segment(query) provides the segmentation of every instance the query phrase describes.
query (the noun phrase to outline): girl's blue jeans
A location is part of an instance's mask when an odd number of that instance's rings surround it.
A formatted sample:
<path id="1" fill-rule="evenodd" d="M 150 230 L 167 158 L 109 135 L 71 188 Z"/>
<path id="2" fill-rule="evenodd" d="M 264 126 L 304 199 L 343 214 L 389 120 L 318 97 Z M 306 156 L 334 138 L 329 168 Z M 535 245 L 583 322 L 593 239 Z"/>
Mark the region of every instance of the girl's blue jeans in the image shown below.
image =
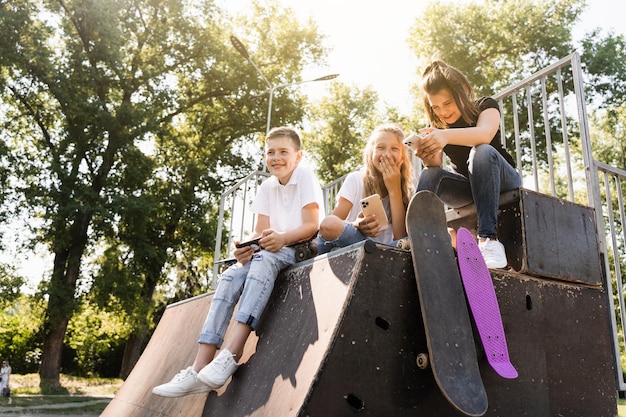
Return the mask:
<path id="1" fill-rule="evenodd" d="M 239 308 L 233 320 L 249 325 L 255 330 L 273 290 L 275 281 L 280 272 L 285 268 L 295 264 L 295 249 L 291 247 L 284 247 L 276 253 L 262 250 L 254 255 L 251 260 L 244 265 L 238 263 L 229 267 L 221 276 L 206 319 L 197 342 L 205 344 L 213 344 L 220 348 L 233 313 L 235 305 L 239 302 Z"/>
<path id="2" fill-rule="evenodd" d="M 420 175 L 416 191 L 428 190 L 437 194 L 445 204 L 453 208 L 457 208 L 475 202 L 478 218 L 478 236 L 486 238 L 497 238 L 497 218 L 500 193 L 522 187 L 522 180 L 519 172 L 506 161 L 495 148 L 487 144 L 483 144 L 472 148 L 468 161 L 469 178 L 459 174 L 437 167 L 425 168 Z"/>
<path id="3" fill-rule="evenodd" d="M 322 254 L 330 252 L 332 249 L 345 247 L 369 238 L 347 221 L 341 234 L 338 238 L 331 241 L 327 241 L 320 236 L 318 236 L 318 254 Z"/>
<path id="4" fill-rule="evenodd" d="M 341 248 L 366 240 L 372 240 L 371 238 L 365 235 L 350 223 L 346 222 L 343 230 L 341 234 L 337 239 L 330 241 L 326 241 L 325 239 L 318 235 L 318 254 L 324 254 L 329 252 L 335 248 Z M 383 242 L 388 245 L 396 246 L 397 240 L 390 242 Z"/>

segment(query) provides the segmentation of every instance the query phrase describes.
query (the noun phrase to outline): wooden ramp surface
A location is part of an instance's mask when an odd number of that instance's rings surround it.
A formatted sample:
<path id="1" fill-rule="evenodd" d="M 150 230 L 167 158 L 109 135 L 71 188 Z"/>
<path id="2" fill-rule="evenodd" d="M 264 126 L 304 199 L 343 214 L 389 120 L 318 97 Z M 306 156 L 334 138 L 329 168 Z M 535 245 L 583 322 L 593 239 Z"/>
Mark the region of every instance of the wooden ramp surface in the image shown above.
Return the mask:
<path id="1" fill-rule="evenodd" d="M 201 416 L 207 394 L 196 394 L 176 399 L 159 397 L 150 393 L 153 387 L 169 380 L 179 371 L 192 364 L 197 348 L 197 339 L 212 300 L 212 294 L 207 294 L 168 306 L 147 346 L 135 367 L 121 388 L 101 416 L 106 417 L 130 417 Z"/>

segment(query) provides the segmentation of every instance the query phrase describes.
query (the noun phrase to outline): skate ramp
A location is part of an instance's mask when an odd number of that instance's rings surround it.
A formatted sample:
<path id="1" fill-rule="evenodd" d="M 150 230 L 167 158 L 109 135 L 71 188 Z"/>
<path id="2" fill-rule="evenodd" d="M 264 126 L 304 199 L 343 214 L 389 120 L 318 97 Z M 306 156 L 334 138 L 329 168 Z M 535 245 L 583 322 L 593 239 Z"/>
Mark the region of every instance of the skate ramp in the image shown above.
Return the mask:
<path id="1" fill-rule="evenodd" d="M 159 397 L 151 393 L 152 387 L 168 381 L 179 371 L 192 364 L 196 353 L 198 336 L 210 305 L 213 295 L 207 294 L 170 305 L 166 309 L 154 333 L 136 365 L 122 386 L 101 416 L 106 417 L 191 416 L 201 416 L 207 394 L 196 394 L 176 399 Z"/>
<path id="2" fill-rule="evenodd" d="M 416 358 L 427 350 L 410 253 L 389 246 L 364 242 L 299 264 L 287 270 L 279 277 L 258 331 L 253 333 L 246 346 L 242 365 L 227 385 L 218 391 L 173 399 L 152 396 L 151 387 L 169 380 L 175 374 L 192 363 L 197 347 L 196 340 L 210 305 L 211 294 L 169 306 L 140 360 L 102 416 L 137 416 L 232 417 L 255 416 L 278 417 L 303 416 L 318 417 L 373 416 L 459 416 L 439 391 L 430 369 L 417 367 Z M 530 276 L 512 271 L 491 270 L 512 361 L 520 376 L 511 380 L 499 377 L 489 366 L 476 336 L 479 365 L 489 401 L 486 416 L 529 417 L 555 415 L 594 417 L 616 416 L 616 390 L 612 357 L 608 296 L 601 287 Z"/>

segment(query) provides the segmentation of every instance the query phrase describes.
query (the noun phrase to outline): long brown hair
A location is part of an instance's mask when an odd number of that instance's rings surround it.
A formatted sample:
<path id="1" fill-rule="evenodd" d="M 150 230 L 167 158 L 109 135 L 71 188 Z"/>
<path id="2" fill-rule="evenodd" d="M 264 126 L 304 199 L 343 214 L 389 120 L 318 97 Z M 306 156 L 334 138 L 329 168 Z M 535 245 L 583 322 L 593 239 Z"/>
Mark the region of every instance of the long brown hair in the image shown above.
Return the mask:
<path id="1" fill-rule="evenodd" d="M 403 150 L 404 160 L 400 167 L 401 175 L 401 180 L 402 200 L 406 209 L 413 193 L 412 170 L 412 159 L 407 148 L 402 142 L 405 136 L 400 127 L 394 124 L 383 124 L 376 127 L 369 137 L 363 154 L 365 196 L 374 194 L 378 194 L 382 197 L 388 196 L 388 192 L 384 183 L 382 174 L 376 168 L 373 156 L 375 152 L 375 142 L 377 133 L 386 132 L 393 134 L 397 139 Z"/>
<path id="2" fill-rule="evenodd" d="M 463 119 L 471 126 L 476 124 L 480 111 L 476 104 L 473 90 L 466 76 L 454 67 L 440 60 L 436 60 L 431 62 L 424 71 L 420 85 L 424 107 L 432 127 L 439 128 L 447 128 L 447 124 L 436 115 L 432 108 L 428 99 L 428 95 L 436 94 L 445 89 L 449 91 L 455 101 Z"/>

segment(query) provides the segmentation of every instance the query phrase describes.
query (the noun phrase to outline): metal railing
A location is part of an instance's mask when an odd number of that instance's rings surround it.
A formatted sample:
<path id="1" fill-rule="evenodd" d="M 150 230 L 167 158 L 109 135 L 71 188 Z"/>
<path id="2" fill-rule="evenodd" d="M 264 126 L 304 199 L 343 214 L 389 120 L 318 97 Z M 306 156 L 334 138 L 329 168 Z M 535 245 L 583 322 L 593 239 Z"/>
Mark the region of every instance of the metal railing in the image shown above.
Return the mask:
<path id="1" fill-rule="evenodd" d="M 243 240 L 253 233 L 256 222 L 256 215 L 248 209 L 251 204 L 262 181 L 271 175 L 267 172 L 255 171 L 244 178 L 221 195 L 213 266 L 210 286 L 217 282 L 220 271 L 220 266 L 223 260 L 222 255 L 222 244 L 224 230 L 228 233 L 228 240 L 226 248 L 232 248 L 234 240 Z M 326 215 L 330 214 L 335 204 L 337 194 L 345 178 L 345 175 L 322 187 Z M 227 221 L 229 226 L 225 227 Z"/>
<path id="2" fill-rule="evenodd" d="M 260 185 L 264 180 L 270 176 L 269 172 L 255 171 L 244 178 L 223 193 L 220 198 L 220 203 L 214 260 L 210 285 L 212 287 L 216 281 L 219 274 L 220 266 L 222 259 L 222 234 L 225 229 L 228 234 L 227 248 L 232 248 L 234 240 L 245 240 L 245 238 L 253 233 L 255 227 L 256 217 L 249 209 Z M 225 223 L 227 219 L 229 226 L 225 228 Z"/>
<path id="3" fill-rule="evenodd" d="M 626 356 L 623 346 L 626 318 L 624 277 L 626 251 L 625 247 L 626 235 L 622 226 L 626 220 L 623 199 L 625 172 L 597 161 L 593 157 L 585 99 L 582 69 L 578 53 L 573 53 L 550 66 L 507 88 L 494 96 L 501 108 L 501 129 L 505 145 L 515 158 L 526 188 L 576 203 L 588 205 L 594 209 L 597 228 L 598 241 L 605 273 L 603 283 L 609 302 L 617 384 L 620 391 L 626 390 L 623 372 L 622 361 Z"/>
<path id="4" fill-rule="evenodd" d="M 611 324 L 616 362 L 618 390 L 626 390 L 620 358 L 626 357 L 623 346 L 626 319 L 624 295 L 626 290 L 622 273 L 626 268 L 626 232 L 623 226 L 626 221 L 623 198 L 626 180 L 626 172 L 594 160 L 587 117 L 582 70 L 578 53 L 574 53 L 494 95 L 501 108 L 501 129 L 504 145 L 514 157 L 522 175 L 524 188 L 592 207 L 595 213 L 600 251 L 606 273 L 603 284 L 609 299 Z M 234 211 L 237 200 L 244 205 L 254 195 L 251 191 L 269 174 L 255 172 L 224 193 L 221 200 L 219 226 L 216 246 L 213 279 L 217 277 L 220 252 L 221 232 L 223 228 L 225 211 L 230 212 L 229 242 L 231 248 L 234 233 L 241 237 L 253 230 L 254 218 L 250 213 Z M 323 187 L 327 214 L 332 210 L 338 190 L 343 181 L 343 177 Z"/>

